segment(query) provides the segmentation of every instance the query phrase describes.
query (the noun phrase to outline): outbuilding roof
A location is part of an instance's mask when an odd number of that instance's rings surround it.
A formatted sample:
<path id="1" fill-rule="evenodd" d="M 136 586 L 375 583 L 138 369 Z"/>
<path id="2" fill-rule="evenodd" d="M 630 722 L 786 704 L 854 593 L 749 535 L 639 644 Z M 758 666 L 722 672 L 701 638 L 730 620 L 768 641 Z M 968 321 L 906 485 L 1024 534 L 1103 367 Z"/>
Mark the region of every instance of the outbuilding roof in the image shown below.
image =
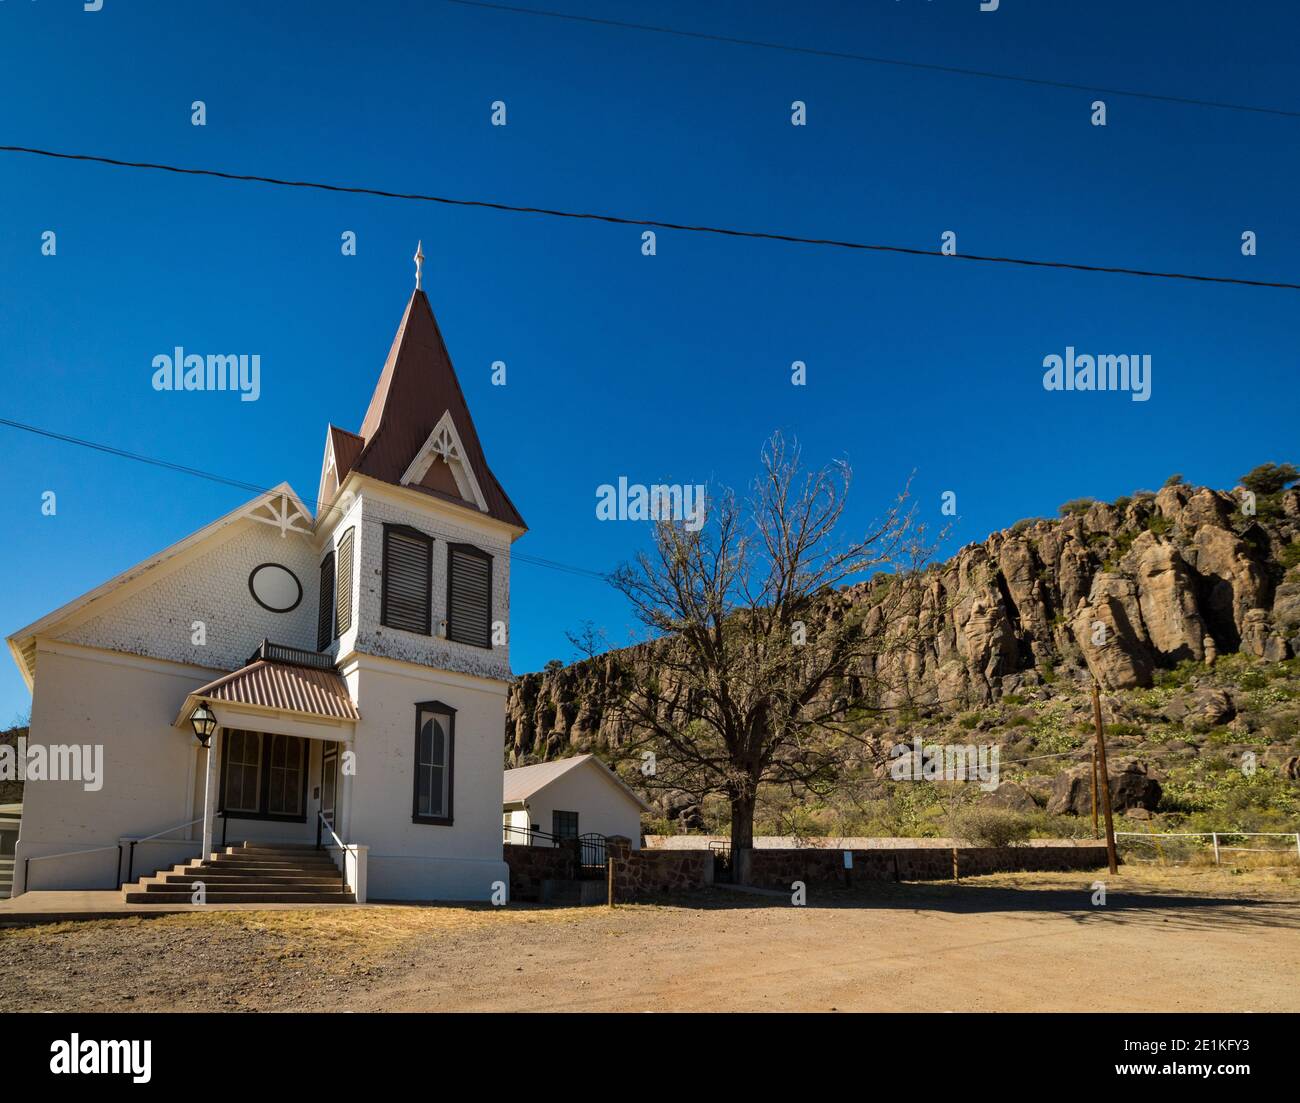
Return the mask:
<path id="1" fill-rule="evenodd" d="M 505 770 L 503 785 L 503 804 L 516 804 L 525 802 L 563 776 L 589 763 L 616 785 L 646 813 L 654 810 L 621 780 L 615 772 L 593 754 L 583 754 L 548 762 Z"/>

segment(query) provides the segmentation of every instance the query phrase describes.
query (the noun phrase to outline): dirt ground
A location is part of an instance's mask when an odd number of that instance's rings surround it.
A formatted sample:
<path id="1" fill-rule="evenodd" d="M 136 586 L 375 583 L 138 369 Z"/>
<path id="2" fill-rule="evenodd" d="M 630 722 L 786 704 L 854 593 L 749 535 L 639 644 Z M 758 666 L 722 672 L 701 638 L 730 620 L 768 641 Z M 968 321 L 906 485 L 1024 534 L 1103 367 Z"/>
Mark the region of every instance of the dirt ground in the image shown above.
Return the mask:
<path id="1" fill-rule="evenodd" d="M 939 884 L 881 885 L 855 892 L 811 889 L 805 907 L 783 898 L 742 895 L 718 889 L 657 904 L 547 909 L 531 906 L 371 906 L 334 910 L 189 914 L 0 929 L 0 1010 L 365 1010 L 704 1011 L 727 1010 L 900 1011 L 943 1010 L 1300 1011 L 1300 879 L 1293 873 L 1126 869 L 1116 878 L 1097 873 L 1000 875 Z M 1093 906 L 1091 883 L 1108 882 L 1106 905 Z"/>

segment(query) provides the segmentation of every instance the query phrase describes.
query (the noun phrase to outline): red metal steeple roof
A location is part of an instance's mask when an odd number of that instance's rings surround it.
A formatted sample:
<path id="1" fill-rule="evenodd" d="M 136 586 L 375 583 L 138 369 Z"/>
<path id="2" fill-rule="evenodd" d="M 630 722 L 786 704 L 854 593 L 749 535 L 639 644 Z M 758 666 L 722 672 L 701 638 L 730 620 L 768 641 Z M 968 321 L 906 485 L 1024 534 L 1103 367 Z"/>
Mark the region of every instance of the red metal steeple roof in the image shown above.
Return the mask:
<path id="1" fill-rule="evenodd" d="M 489 516 L 519 528 L 527 528 L 524 521 L 489 468 L 432 308 L 424 292 L 417 287 L 408 302 L 358 435 L 365 443 L 355 461 L 345 466 L 336 448 L 340 484 L 350 469 L 380 480 L 400 485 L 402 477 L 444 414 L 450 412 L 467 462 L 479 483 Z M 445 500 L 452 496 L 415 484 L 409 487 Z"/>

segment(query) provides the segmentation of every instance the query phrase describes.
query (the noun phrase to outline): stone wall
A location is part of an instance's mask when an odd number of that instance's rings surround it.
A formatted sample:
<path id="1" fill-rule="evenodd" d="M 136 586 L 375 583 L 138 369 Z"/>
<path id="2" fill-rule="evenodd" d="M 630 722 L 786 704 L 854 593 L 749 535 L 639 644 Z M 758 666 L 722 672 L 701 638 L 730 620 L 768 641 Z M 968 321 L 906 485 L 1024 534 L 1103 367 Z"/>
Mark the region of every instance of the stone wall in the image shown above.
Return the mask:
<path id="1" fill-rule="evenodd" d="M 1094 870 L 1107 865 L 1107 851 L 1104 842 L 1066 847 L 1041 848 L 1037 847 L 961 848 L 958 852 L 959 871 L 962 876 L 973 876 L 985 873 Z"/>
<path id="2" fill-rule="evenodd" d="M 872 881 L 925 881 L 1003 872 L 1094 870 L 1107 865 L 1105 844 L 1066 846 L 907 848 L 852 850 L 852 869 L 845 869 L 843 849 L 760 849 L 752 851 L 749 884 L 763 888 L 786 889 L 797 880 L 809 885 L 849 885 Z M 628 840 L 615 836 L 608 840 L 607 853 L 614 866 L 614 903 L 625 903 L 710 886 L 714 879 L 714 859 L 711 850 L 632 850 Z M 540 899 L 542 881 L 574 878 L 577 858 L 571 851 L 559 848 L 506 845 L 502 851 L 511 871 L 511 899 Z"/>
<path id="3" fill-rule="evenodd" d="M 568 880 L 576 877 L 577 858 L 575 852 L 568 848 L 505 844 L 503 848 L 503 857 L 510 869 L 510 899 L 515 900 L 538 900 L 541 896 L 541 883 L 545 880 Z"/>
<path id="4" fill-rule="evenodd" d="M 705 887 L 713 882 L 713 855 L 710 851 L 631 850 L 628 840 L 612 836 L 607 845 L 607 853 L 614 866 L 614 903 L 621 903 L 652 898 L 656 895 Z"/>
<path id="5" fill-rule="evenodd" d="M 1106 866 L 1107 856 L 1104 844 L 1066 847 L 936 848 L 854 850 L 852 870 L 845 869 L 843 850 L 781 849 L 756 850 L 752 852 L 750 883 L 758 887 L 787 888 L 794 882 L 847 885 L 864 881 L 906 881 L 937 880 L 999 872 L 1089 870 Z"/>

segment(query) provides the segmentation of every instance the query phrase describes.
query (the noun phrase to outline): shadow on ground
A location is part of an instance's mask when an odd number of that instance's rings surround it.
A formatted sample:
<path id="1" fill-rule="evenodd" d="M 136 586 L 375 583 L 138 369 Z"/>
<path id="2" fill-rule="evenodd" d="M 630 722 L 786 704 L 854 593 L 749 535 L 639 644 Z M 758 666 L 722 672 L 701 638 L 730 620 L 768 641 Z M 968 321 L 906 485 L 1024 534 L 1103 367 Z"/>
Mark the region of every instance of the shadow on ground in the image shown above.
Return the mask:
<path id="1" fill-rule="evenodd" d="M 1100 872 L 1080 875 L 1078 887 L 1020 887 L 959 882 L 927 883 L 874 883 L 851 888 L 813 884 L 807 886 L 805 907 L 811 909 L 888 910 L 968 915 L 992 913 L 1014 914 L 1027 918 L 1064 916 L 1079 924 L 1105 922 L 1166 924 L 1172 929 L 1198 929 L 1223 925 L 1300 930 L 1300 900 L 1251 895 L 1248 889 L 1238 896 L 1201 892 L 1170 892 L 1148 887 L 1124 887 Z M 618 905 L 629 909 L 648 904 L 706 910 L 743 910 L 793 907 L 790 893 L 774 890 L 758 894 L 725 887 L 714 888 Z M 1105 903 L 1093 905 L 1094 881 L 1107 883 Z"/>

